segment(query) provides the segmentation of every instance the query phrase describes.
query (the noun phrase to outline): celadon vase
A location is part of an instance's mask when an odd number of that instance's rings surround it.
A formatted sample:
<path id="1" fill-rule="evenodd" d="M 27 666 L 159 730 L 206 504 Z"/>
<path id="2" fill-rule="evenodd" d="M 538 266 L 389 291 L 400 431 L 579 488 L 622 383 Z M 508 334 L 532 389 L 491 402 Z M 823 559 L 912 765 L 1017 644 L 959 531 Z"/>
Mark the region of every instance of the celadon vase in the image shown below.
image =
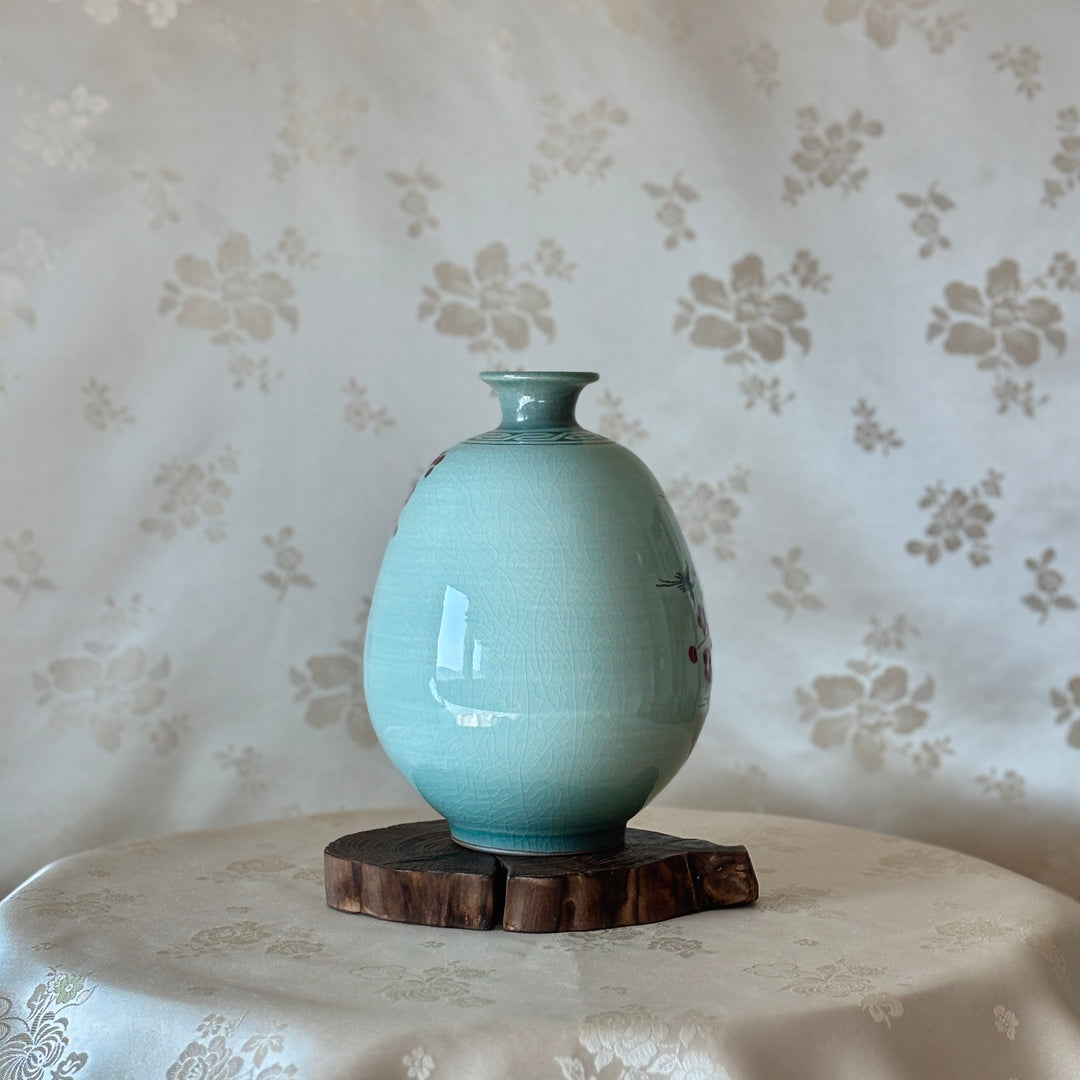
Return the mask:
<path id="1" fill-rule="evenodd" d="M 385 552 L 370 610 L 364 656 L 364 687 L 375 732 L 390 758 L 428 803 L 447 819 L 453 839 L 464 846 L 500 853 L 578 853 L 616 848 L 623 842 L 626 822 L 672 779 L 695 745 L 707 712 L 711 679 L 711 645 L 700 588 L 684 538 L 666 497 L 647 467 L 629 450 L 578 425 L 574 416 L 578 394 L 599 376 L 586 372 L 486 372 L 480 377 L 493 388 L 503 411 L 500 426 L 440 453 L 416 484 Z"/>

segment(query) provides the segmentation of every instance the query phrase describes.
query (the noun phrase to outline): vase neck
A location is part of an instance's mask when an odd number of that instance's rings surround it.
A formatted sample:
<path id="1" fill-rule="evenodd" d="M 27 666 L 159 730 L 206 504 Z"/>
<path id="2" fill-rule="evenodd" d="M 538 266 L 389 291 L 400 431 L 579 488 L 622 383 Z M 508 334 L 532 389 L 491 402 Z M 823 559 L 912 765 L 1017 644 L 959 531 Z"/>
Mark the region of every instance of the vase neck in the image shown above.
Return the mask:
<path id="1" fill-rule="evenodd" d="M 576 428 L 575 408 L 578 397 L 583 387 L 597 380 L 599 376 L 591 372 L 569 372 L 535 371 L 531 372 L 483 372 L 480 377 L 491 386 L 499 401 L 502 411 L 500 429 L 514 431 L 556 428 Z"/>

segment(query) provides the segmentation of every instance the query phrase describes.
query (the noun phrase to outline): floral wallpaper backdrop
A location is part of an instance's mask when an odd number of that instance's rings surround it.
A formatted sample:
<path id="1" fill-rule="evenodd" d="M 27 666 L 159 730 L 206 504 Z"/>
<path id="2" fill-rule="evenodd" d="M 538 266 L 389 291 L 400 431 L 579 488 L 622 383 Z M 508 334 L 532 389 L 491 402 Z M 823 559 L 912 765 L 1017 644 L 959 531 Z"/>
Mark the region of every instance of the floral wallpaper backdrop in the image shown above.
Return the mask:
<path id="1" fill-rule="evenodd" d="M 595 368 L 603 381 L 583 395 L 582 422 L 633 447 L 663 484 L 693 547 L 715 639 L 713 708 L 696 752 L 661 801 L 705 808 L 762 810 L 845 822 L 958 847 L 1080 896 L 1080 528 L 1076 436 L 1080 394 L 1080 4 L 1045 0 L 1022 11 L 1004 0 L 263 0 L 257 8 L 240 0 L 9 0 L 0 17 L 0 714 L 0 894 L 55 857 L 114 840 L 312 812 L 417 803 L 375 743 L 361 692 L 364 622 L 383 547 L 416 476 L 446 446 L 495 424 L 495 403 L 475 376 L 485 368 Z"/>

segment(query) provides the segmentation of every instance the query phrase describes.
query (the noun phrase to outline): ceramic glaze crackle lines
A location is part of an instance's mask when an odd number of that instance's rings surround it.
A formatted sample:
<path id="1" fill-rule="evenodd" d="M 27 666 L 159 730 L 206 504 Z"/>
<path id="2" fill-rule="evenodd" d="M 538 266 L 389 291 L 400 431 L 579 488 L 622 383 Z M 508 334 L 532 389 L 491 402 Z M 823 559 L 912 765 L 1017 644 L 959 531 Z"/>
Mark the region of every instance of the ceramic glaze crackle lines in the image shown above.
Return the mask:
<path id="1" fill-rule="evenodd" d="M 598 376 L 582 372 L 488 372 L 481 376 L 496 391 L 503 413 L 499 427 L 440 453 L 416 486 L 386 551 L 368 620 L 364 688 L 376 733 L 393 761 L 430 804 L 446 817 L 457 842 L 486 850 L 541 853 L 599 850 L 620 845 L 626 821 L 665 786 L 688 757 L 708 711 L 712 648 L 696 575 L 680 528 L 657 482 L 634 453 L 577 425 L 573 411 L 579 392 Z"/>

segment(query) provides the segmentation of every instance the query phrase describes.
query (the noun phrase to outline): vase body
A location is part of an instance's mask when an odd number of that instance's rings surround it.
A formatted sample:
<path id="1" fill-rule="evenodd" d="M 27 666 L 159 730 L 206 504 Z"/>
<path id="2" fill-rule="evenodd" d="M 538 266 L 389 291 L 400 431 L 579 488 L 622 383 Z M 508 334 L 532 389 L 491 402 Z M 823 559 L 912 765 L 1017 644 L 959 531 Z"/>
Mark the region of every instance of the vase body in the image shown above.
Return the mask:
<path id="1" fill-rule="evenodd" d="M 700 592 L 684 538 L 665 496 L 643 463 L 626 448 L 577 426 L 572 410 L 581 387 L 597 378 L 590 373 L 484 373 L 503 406 L 503 424 L 442 453 L 417 483 L 386 551 L 374 593 L 365 642 L 365 693 L 375 731 L 393 763 L 448 823 L 455 841 L 487 851 L 551 854 L 618 847 L 627 821 L 675 775 L 696 742 L 708 707 L 712 652 Z"/>

